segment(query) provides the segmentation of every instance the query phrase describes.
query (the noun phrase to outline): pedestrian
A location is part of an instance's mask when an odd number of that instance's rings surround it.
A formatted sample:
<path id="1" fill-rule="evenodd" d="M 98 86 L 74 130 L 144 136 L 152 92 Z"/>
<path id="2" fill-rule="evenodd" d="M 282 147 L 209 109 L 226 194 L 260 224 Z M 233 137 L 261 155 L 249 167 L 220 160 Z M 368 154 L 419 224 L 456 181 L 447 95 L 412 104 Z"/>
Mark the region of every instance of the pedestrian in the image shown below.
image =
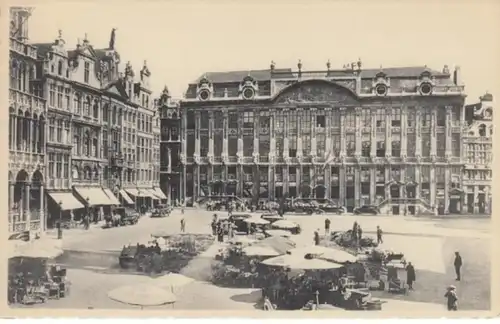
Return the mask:
<path id="1" fill-rule="evenodd" d="M 184 215 L 184 207 L 182 204 L 181 209 L 181 214 Z"/>
<path id="2" fill-rule="evenodd" d="M 314 234 L 314 241 L 315 245 L 319 245 L 320 244 L 319 229 L 315 231 Z"/>
<path id="3" fill-rule="evenodd" d="M 329 234 L 330 230 L 330 228 L 331 222 L 329 218 L 326 218 L 325 221 L 325 236 Z"/>
<path id="4" fill-rule="evenodd" d="M 409 290 L 413 290 L 413 282 L 417 281 L 416 280 L 416 275 L 414 267 L 410 261 L 406 267 L 407 275 L 407 283 L 409 287 Z"/>
<path id="5" fill-rule="evenodd" d="M 377 244 L 382 244 L 383 242 L 382 236 L 383 232 L 380 227 L 381 226 L 377 226 Z"/>
<path id="6" fill-rule="evenodd" d="M 357 237 L 359 241 L 362 239 L 362 230 L 361 226 L 358 225 L 358 234 L 357 232 L 358 236 L 357 234 L 358 237 Z"/>
<path id="7" fill-rule="evenodd" d="M 181 228 L 181 232 L 184 233 L 185 231 L 185 220 L 183 217 L 180 222 Z"/>
<path id="8" fill-rule="evenodd" d="M 458 309 L 458 297 L 456 291 L 456 287 L 452 285 L 450 285 L 447 289 L 447 291 L 444 296 L 446 299 L 447 297 L 447 309 L 450 311 L 457 311 Z"/>
<path id="9" fill-rule="evenodd" d="M 456 274 L 456 281 L 460 281 L 461 279 L 461 268 L 463 263 L 462 260 L 461 256 L 458 251 L 454 253 L 456 254 L 455 255 L 454 266 Z"/>

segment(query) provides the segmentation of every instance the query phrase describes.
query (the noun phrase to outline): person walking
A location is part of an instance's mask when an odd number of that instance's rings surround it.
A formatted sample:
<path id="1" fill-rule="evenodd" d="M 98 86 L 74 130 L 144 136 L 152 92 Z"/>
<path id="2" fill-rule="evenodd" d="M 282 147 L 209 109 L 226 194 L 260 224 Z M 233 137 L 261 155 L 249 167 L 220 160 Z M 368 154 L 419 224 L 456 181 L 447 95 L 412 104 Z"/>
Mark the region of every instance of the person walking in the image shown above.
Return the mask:
<path id="1" fill-rule="evenodd" d="M 454 253 L 456 254 L 455 255 L 454 266 L 456 274 L 456 281 L 460 281 L 461 279 L 461 268 L 463 263 L 462 260 L 461 256 L 458 251 Z"/>
<path id="2" fill-rule="evenodd" d="M 383 243 L 383 239 L 382 238 L 383 232 L 381 228 L 377 224 L 377 244 L 381 244 Z"/>
<path id="3" fill-rule="evenodd" d="M 185 220 L 183 217 L 180 222 L 181 228 L 181 233 L 184 233 L 185 231 L 185 224 L 186 226 L 185 221 Z"/>
<path id="4" fill-rule="evenodd" d="M 319 245 L 320 243 L 319 230 L 318 230 L 314 232 L 314 241 L 315 245 Z"/>
<path id="5" fill-rule="evenodd" d="M 325 236 L 329 234 L 330 230 L 330 228 L 331 222 L 329 218 L 326 218 L 325 221 Z"/>
<path id="6" fill-rule="evenodd" d="M 458 297 L 456 291 L 456 287 L 452 285 L 450 285 L 447 289 L 447 291 L 444 296 L 446 299 L 447 297 L 447 307 L 448 311 L 457 311 L 458 309 Z"/>
<path id="7" fill-rule="evenodd" d="M 416 280 L 416 275 L 414 267 L 411 262 L 409 262 L 406 268 L 407 274 L 407 282 L 409 289 L 409 290 L 413 290 L 413 282 L 417 281 Z"/>

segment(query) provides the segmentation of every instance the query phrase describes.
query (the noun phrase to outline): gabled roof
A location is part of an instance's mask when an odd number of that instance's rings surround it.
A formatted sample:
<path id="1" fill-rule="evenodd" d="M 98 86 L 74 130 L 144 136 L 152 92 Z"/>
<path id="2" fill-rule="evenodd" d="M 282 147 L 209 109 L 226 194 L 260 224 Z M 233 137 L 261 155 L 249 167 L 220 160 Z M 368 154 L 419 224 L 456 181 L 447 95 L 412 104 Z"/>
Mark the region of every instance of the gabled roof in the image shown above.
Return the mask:
<path id="1" fill-rule="evenodd" d="M 265 70 L 252 70 L 238 71 L 216 72 L 208 72 L 199 77 L 196 81 L 192 82 L 192 84 L 197 84 L 201 80 L 206 77 L 210 82 L 215 83 L 232 83 L 241 82 L 245 77 L 249 75 L 253 77 L 257 81 L 267 81 L 271 79 L 271 69 Z M 290 77 L 293 77 L 292 70 L 290 69 L 275 69 L 275 72 L 284 73 L 290 72 Z"/>
<path id="2" fill-rule="evenodd" d="M 125 99 L 129 99 L 129 97 L 124 87 L 123 83 L 121 79 L 119 79 L 109 84 L 103 89 L 105 92 L 113 94 L 118 95 Z"/>
<path id="3" fill-rule="evenodd" d="M 41 57 L 45 57 L 45 56 L 51 49 L 53 45 L 52 43 L 35 43 L 31 45 L 35 46 L 37 49 L 37 54 Z"/>

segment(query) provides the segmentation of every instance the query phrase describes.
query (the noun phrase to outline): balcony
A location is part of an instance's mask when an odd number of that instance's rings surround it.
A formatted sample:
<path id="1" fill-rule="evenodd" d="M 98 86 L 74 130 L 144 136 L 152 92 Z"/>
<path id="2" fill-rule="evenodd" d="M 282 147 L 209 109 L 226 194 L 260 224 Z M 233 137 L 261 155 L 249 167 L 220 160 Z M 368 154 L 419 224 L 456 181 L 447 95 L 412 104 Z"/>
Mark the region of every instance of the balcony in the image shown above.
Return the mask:
<path id="1" fill-rule="evenodd" d="M 29 44 L 27 44 L 21 41 L 14 38 L 10 38 L 9 44 L 9 48 L 10 50 L 29 57 L 36 60 L 37 58 L 37 51 L 36 47 Z"/>
<path id="2" fill-rule="evenodd" d="M 37 108 L 41 110 L 44 110 L 45 104 L 45 100 L 41 98 L 35 96 L 18 90 L 13 89 L 9 89 L 9 102 L 11 103 L 15 103 L 20 106 L 24 107 Z"/>
<path id="3" fill-rule="evenodd" d="M 231 180 L 237 180 L 237 175 L 235 174 L 228 174 L 228 179 Z"/>
<path id="4" fill-rule="evenodd" d="M 228 156 L 228 162 L 231 163 L 236 163 L 238 162 L 238 158 L 235 156 Z"/>

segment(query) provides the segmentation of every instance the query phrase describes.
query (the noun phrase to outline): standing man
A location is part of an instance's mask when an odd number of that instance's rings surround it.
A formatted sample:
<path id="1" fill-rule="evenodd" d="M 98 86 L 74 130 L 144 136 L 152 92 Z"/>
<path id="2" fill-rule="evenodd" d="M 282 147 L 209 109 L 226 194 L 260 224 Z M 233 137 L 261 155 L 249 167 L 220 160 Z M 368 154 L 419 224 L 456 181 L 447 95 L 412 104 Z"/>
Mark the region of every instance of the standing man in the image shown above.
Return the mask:
<path id="1" fill-rule="evenodd" d="M 460 281 L 461 279 L 461 272 L 460 272 L 462 265 L 462 259 L 458 251 L 456 252 L 455 253 L 455 257 L 454 264 L 456 275 L 456 281 Z"/>
<path id="2" fill-rule="evenodd" d="M 314 241 L 315 245 L 319 245 L 320 244 L 319 229 L 318 230 L 314 232 Z"/>
<path id="3" fill-rule="evenodd" d="M 330 230 L 330 228 L 331 222 L 329 218 L 326 218 L 325 221 L 325 236 L 329 234 Z"/>
<path id="4" fill-rule="evenodd" d="M 456 293 L 456 287 L 452 285 L 450 286 L 449 286 L 445 295 L 444 296 L 446 299 L 447 297 L 447 309 L 450 311 L 457 311 L 458 309 L 458 297 Z"/>
<path id="5" fill-rule="evenodd" d="M 184 233 L 185 231 L 185 221 L 184 217 L 183 217 L 180 222 L 181 228 L 181 233 Z"/>
<path id="6" fill-rule="evenodd" d="M 409 262 L 406 268 L 407 274 L 407 283 L 409 287 L 409 290 L 413 290 L 413 282 L 417 281 L 416 280 L 416 275 L 414 267 L 411 262 Z"/>
<path id="7" fill-rule="evenodd" d="M 382 235 L 383 233 L 380 227 L 381 226 L 377 226 L 377 244 L 379 244 L 383 243 Z"/>

